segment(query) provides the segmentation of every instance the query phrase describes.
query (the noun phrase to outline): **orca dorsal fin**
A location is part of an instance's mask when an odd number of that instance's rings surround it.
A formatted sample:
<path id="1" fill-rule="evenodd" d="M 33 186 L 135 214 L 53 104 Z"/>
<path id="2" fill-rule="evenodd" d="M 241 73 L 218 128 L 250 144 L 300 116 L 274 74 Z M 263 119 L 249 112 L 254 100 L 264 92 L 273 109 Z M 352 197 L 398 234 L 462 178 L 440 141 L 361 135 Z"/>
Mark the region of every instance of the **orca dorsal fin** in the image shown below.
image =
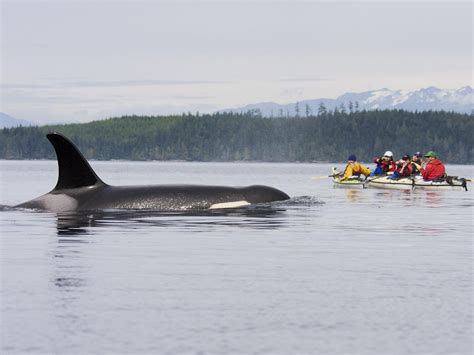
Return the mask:
<path id="1" fill-rule="evenodd" d="M 100 178 L 96 174 L 82 154 L 77 148 L 69 139 L 62 135 L 56 132 L 47 134 L 48 139 L 54 147 L 57 157 L 59 172 L 57 184 L 54 190 L 57 190 L 92 186 L 96 184 L 104 184 Z"/>

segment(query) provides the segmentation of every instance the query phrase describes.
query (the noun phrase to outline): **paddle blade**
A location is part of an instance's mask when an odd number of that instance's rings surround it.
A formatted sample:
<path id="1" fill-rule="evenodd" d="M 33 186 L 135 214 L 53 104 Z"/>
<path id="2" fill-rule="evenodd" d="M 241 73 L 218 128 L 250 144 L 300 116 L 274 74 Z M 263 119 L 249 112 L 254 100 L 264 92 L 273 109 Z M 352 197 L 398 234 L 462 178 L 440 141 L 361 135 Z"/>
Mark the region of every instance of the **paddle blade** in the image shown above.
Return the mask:
<path id="1" fill-rule="evenodd" d="M 323 176 L 315 176 L 310 179 L 316 180 L 325 179 L 333 177 L 332 175 L 327 175 Z"/>

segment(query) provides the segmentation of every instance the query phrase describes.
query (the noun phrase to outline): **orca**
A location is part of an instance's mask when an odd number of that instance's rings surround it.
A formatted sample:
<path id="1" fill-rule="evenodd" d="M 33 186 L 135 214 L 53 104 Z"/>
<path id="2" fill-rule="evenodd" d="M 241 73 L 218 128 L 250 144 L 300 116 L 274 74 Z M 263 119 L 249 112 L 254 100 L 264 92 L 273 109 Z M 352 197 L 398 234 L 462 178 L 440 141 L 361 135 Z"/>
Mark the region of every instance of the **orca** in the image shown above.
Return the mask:
<path id="1" fill-rule="evenodd" d="M 161 185 L 139 186 L 112 186 L 105 183 L 101 180 L 75 145 L 67 137 L 55 132 L 46 135 L 56 152 L 59 171 L 57 183 L 53 190 L 46 194 L 34 199 L 14 206 L 20 208 L 27 208 L 56 212 L 109 210 L 120 209 L 143 210 L 186 210 L 236 208 L 253 204 L 287 200 L 290 198 L 286 193 L 271 187 L 260 185 L 244 187 L 211 186 L 207 185 Z"/>

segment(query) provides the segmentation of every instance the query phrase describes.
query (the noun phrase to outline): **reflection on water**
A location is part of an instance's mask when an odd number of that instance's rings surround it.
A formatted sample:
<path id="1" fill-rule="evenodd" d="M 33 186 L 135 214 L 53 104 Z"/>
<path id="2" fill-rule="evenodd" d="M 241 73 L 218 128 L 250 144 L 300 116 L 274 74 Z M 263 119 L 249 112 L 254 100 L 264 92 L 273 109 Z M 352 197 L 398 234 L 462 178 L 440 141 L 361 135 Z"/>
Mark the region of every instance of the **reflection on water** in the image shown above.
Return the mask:
<path id="1" fill-rule="evenodd" d="M 443 204 L 443 194 L 438 191 L 427 191 L 425 195 L 426 199 L 426 205 L 429 207 L 434 208 L 441 207 Z"/>
<path id="2" fill-rule="evenodd" d="M 63 291 L 66 292 L 72 291 L 85 285 L 85 279 L 78 276 L 83 273 L 84 267 L 81 260 L 82 246 L 90 242 L 88 239 L 80 238 L 76 234 L 72 233 L 61 234 L 58 229 L 58 237 L 56 247 L 53 255 L 54 259 L 55 271 L 53 279 L 54 285 Z M 85 234 L 85 232 L 80 232 L 77 234 Z"/>
<path id="3" fill-rule="evenodd" d="M 434 208 L 444 205 L 444 200 L 448 197 L 450 197 L 449 192 L 445 191 L 419 190 L 412 191 L 410 190 L 377 190 L 375 193 L 375 197 L 379 200 L 387 203 L 404 205 L 407 207 L 414 207 L 416 206 Z"/>
<path id="4" fill-rule="evenodd" d="M 89 276 L 87 272 L 88 268 L 84 263 L 84 257 L 87 252 L 84 248 L 91 241 L 72 233 L 60 234 L 58 229 L 58 235 L 62 235 L 57 240 L 51 262 L 51 276 L 50 281 L 53 287 L 51 287 L 51 298 L 56 309 L 61 310 L 58 312 L 54 312 L 54 323 L 58 330 L 63 333 L 61 336 L 64 342 L 79 329 L 84 328 L 87 321 L 82 312 L 78 311 L 85 300 L 86 289 L 89 285 Z M 85 230 L 78 228 L 79 234 L 85 234 Z"/>
<path id="5" fill-rule="evenodd" d="M 404 207 L 423 207 L 436 208 L 444 205 L 446 198 L 451 196 L 444 191 L 416 190 L 417 191 L 407 190 L 378 190 L 374 189 L 364 190 L 355 188 L 351 189 L 345 188 L 344 191 L 346 201 L 352 203 L 368 203 L 372 205 L 381 203 L 385 205 Z"/>
<path id="6" fill-rule="evenodd" d="M 148 210 L 116 210 L 104 211 L 57 213 L 57 226 L 58 236 L 84 235 L 93 234 L 95 229 L 103 227 L 123 227 L 129 229 L 145 227 L 159 227 L 178 226 L 183 229 L 197 229 L 197 227 L 210 226 L 237 226 L 248 227 L 256 229 L 274 229 L 282 227 L 285 223 L 284 216 L 285 209 L 266 206 L 257 206 L 245 208 L 227 210 L 223 210 L 168 212 Z"/>
<path id="7" fill-rule="evenodd" d="M 346 192 L 346 196 L 348 201 L 351 202 L 360 202 L 360 200 L 362 196 L 361 194 L 361 190 L 353 189 L 347 189 Z"/>

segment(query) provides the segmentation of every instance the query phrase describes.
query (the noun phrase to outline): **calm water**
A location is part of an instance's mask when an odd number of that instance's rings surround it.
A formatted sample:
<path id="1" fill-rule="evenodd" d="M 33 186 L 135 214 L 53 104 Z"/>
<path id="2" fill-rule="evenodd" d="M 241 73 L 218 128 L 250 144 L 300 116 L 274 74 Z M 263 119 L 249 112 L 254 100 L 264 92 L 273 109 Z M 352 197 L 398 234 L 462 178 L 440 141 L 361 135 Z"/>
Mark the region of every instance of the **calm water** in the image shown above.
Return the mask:
<path id="1" fill-rule="evenodd" d="M 332 166 L 317 164 L 170 163 L 148 162 L 91 162 L 104 181 L 114 185 L 134 184 L 184 183 L 234 185 L 265 184 L 279 188 L 293 197 L 291 201 L 228 211 L 182 213 L 114 212 L 87 214 L 58 214 L 1 209 L 1 253 L 0 324 L 2 353 L 55 354 L 195 354 L 471 354 L 473 350 L 473 193 L 461 191 L 399 191 L 334 189 L 329 180 L 311 180 L 311 176 L 327 174 Z M 33 198 L 50 190 L 56 183 L 56 161 L 1 161 L 1 205 L 13 205 Z M 448 166 L 448 173 L 474 177 L 473 166 Z"/>

